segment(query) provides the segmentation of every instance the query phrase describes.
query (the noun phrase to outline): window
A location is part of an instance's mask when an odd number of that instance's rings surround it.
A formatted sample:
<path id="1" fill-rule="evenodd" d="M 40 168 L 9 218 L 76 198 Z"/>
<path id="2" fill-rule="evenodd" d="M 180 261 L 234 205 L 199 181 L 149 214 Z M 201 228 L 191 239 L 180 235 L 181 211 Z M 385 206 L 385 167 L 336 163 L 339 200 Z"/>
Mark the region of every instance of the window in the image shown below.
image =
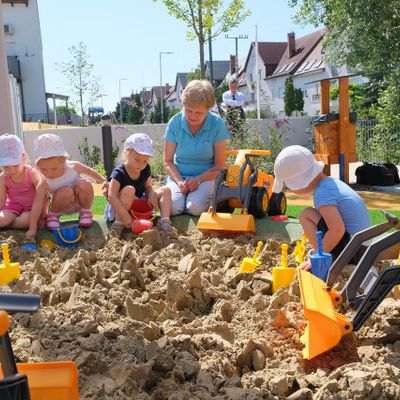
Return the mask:
<path id="1" fill-rule="evenodd" d="M 323 60 L 321 59 L 317 61 L 314 66 L 315 69 L 319 67 L 320 67 L 321 63 L 322 65 Z"/>
<path id="2" fill-rule="evenodd" d="M 301 65 L 297 72 L 302 72 L 308 64 L 309 62 L 307 61 Z"/>

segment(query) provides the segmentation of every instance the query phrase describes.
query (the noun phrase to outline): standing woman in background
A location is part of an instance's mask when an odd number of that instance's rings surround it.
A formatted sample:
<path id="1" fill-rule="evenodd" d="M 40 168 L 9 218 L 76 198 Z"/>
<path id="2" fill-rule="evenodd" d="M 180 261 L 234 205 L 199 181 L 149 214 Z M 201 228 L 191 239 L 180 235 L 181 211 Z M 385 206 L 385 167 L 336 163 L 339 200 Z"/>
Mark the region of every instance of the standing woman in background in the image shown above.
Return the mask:
<path id="1" fill-rule="evenodd" d="M 213 86 L 206 80 L 192 80 L 185 88 L 181 96 L 183 107 L 182 111 L 170 120 L 165 133 L 164 164 L 168 176 L 167 185 L 172 191 L 172 215 L 177 215 L 186 212 L 193 215 L 199 215 L 203 212 L 208 210 L 214 187 L 215 178 L 225 165 L 225 156 L 226 144 L 229 134 L 222 119 L 208 111 L 215 105 L 215 96 Z"/>

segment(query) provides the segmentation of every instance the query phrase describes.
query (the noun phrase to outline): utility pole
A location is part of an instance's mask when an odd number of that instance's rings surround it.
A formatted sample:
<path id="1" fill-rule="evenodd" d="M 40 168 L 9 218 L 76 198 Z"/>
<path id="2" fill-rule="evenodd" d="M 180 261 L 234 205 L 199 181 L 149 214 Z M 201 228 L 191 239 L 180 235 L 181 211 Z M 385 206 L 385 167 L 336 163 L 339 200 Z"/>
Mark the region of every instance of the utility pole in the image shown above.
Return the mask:
<path id="1" fill-rule="evenodd" d="M 258 60 L 259 62 L 258 42 L 258 27 L 259 26 L 255 25 L 255 54 L 256 60 L 255 64 L 256 68 L 256 94 L 257 114 L 257 119 L 260 119 L 260 84 L 259 67 Z"/>
<path id="2" fill-rule="evenodd" d="M 159 51 L 159 57 L 160 77 L 160 93 L 161 91 L 160 100 L 161 119 L 161 123 L 164 123 L 164 93 L 162 79 L 162 54 L 173 54 L 173 52 L 165 52 L 161 51 L 160 53 Z"/>
<path id="3" fill-rule="evenodd" d="M 235 71 L 236 79 L 238 76 L 238 40 L 241 39 L 248 39 L 248 35 L 246 35 L 232 36 L 234 37 L 228 36 L 226 33 L 225 38 L 228 39 L 234 39 L 235 41 Z"/>

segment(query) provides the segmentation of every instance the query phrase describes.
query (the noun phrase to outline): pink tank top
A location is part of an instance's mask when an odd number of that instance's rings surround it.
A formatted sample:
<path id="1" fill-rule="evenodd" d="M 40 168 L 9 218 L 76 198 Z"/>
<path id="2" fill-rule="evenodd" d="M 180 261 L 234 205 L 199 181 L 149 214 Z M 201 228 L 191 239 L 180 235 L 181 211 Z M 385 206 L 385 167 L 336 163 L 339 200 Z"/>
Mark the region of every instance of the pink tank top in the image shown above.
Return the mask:
<path id="1" fill-rule="evenodd" d="M 32 206 L 34 199 L 36 191 L 34 186 L 31 181 L 31 177 L 32 167 L 25 164 L 24 171 L 24 178 L 22 183 L 14 183 L 11 178 L 7 175 L 4 176 L 5 180 L 5 184 L 7 197 L 7 202 L 24 206 L 25 207 Z"/>

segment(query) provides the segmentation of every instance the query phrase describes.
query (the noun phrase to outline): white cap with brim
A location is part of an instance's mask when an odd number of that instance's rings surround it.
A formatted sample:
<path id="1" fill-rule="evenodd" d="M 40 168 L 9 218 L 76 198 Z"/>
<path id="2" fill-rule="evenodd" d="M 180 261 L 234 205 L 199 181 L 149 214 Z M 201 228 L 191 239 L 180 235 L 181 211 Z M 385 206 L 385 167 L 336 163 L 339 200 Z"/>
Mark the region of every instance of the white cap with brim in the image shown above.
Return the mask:
<path id="1" fill-rule="evenodd" d="M 149 136 L 143 133 L 136 133 L 129 136 L 126 140 L 124 146 L 124 150 L 128 150 L 130 149 L 135 151 L 139 154 L 149 156 L 154 156 L 152 141 Z"/>
<path id="2" fill-rule="evenodd" d="M 69 157 L 69 154 L 65 151 L 64 144 L 62 140 L 59 136 L 52 134 L 43 134 L 36 138 L 34 145 L 34 149 L 35 163 L 37 164 L 39 160 L 44 159 L 55 157 Z"/>
<path id="3" fill-rule="evenodd" d="M 11 166 L 15 166 L 20 164 L 22 160 L 23 154 L 25 153 L 25 149 L 23 144 L 21 140 L 18 136 L 10 134 L 4 134 L 0 136 L 0 167 Z"/>
<path id="4" fill-rule="evenodd" d="M 278 193 L 282 191 L 284 186 L 291 190 L 298 190 L 306 188 L 322 171 L 324 167 L 324 163 L 316 160 L 310 150 L 301 146 L 296 145 L 292 146 L 288 146 L 279 153 L 275 161 L 274 168 L 275 179 L 272 189 L 273 193 Z"/>

